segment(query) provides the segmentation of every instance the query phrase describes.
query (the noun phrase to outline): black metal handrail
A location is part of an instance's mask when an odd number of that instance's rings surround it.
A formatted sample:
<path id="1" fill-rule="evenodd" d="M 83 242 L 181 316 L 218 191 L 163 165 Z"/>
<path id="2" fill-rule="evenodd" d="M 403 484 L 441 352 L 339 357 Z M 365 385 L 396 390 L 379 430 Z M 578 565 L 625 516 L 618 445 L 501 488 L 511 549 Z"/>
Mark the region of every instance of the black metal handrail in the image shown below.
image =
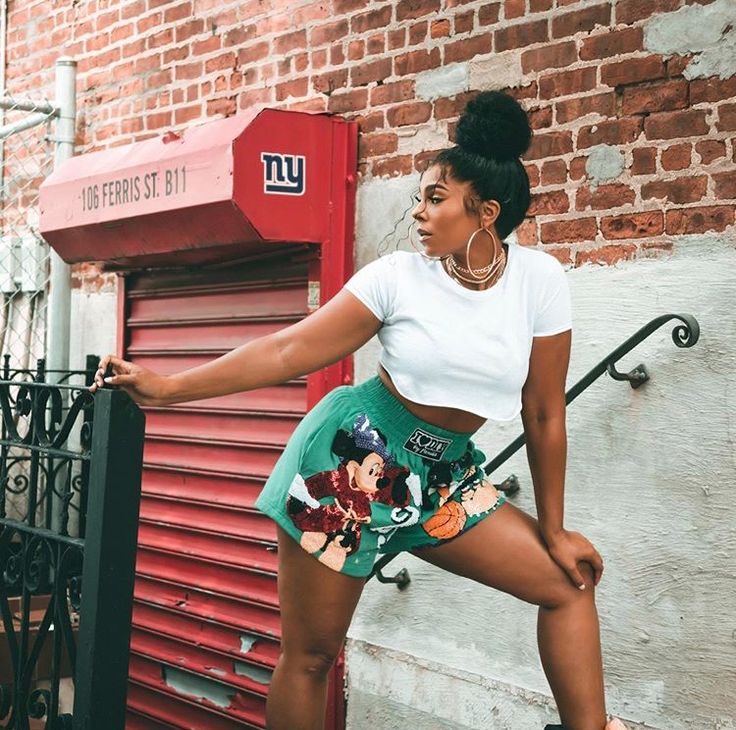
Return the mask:
<path id="1" fill-rule="evenodd" d="M 574 400 L 602 375 L 607 372 L 614 380 L 629 382 L 632 388 L 637 388 L 651 378 L 643 362 L 627 373 L 619 372 L 615 366 L 618 361 L 667 322 L 674 319 L 683 322 L 672 330 L 672 340 L 677 347 L 688 348 L 696 344 L 700 335 L 700 328 L 696 318 L 689 314 L 666 314 L 657 317 L 641 328 L 603 359 L 566 392 L 566 405 Z M 399 553 L 385 555 L 377 560 L 367 580 L 376 577 L 381 583 L 394 583 L 402 590 L 410 583 L 409 572 L 404 568 L 392 577 L 383 576 L 382 571 Z M 483 470 L 487 476 L 493 473 L 526 443 L 526 435 L 522 433 L 485 465 Z M 518 478 L 513 474 L 496 487 L 510 495 L 519 491 Z"/>
<path id="2" fill-rule="evenodd" d="M 28 730 L 35 718 L 48 730 L 91 730 L 124 726 L 135 557 L 142 461 L 144 421 L 142 412 L 124 392 L 105 388 L 94 395 L 85 387 L 91 383 L 98 358 L 89 356 L 86 371 L 56 371 L 55 383 L 43 382 L 50 373 L 39 360 L 36 370 L 12 370 L 6 356 L 0 382 L 0 633 L 10 661 L 0 667 L 0 729 Z M 67 675 L 74 680 L 74 712 L 60 710 L 60 683 Z"/>

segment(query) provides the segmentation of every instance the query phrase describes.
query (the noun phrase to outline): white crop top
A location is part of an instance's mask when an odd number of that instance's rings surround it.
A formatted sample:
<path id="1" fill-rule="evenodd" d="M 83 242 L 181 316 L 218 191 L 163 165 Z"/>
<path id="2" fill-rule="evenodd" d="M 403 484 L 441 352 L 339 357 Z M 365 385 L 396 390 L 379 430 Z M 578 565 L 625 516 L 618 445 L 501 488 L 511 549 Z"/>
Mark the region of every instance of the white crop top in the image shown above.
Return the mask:
<path id="1" fill-rule="evenodd" d="M 572 327 L 570 294 L 564 269 L 557 259 L 545 252 L 510 243 L 507 266 L 500 280 L 489 289 L 481 291 L 467 289 L 451 278 L 439 262 L 427 260 L 418 253 L 398 251 L 373 261 L 354 274 L 345 285 L 383 324 L 377 335 L 383 347 L 380 360 L 399 392 L 409 400 L 426 405 L 456 408 L 498 421 L 510 421 L 521 412 L 521 390 L 526 380 L 533 337 L 560 333 Z"/>

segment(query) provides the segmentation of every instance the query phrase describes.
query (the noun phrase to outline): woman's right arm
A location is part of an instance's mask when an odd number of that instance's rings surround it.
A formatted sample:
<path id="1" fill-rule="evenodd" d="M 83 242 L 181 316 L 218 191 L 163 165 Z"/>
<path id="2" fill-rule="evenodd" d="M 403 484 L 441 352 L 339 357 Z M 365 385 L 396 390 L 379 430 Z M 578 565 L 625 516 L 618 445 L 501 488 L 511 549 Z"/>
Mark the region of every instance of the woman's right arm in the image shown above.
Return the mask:
<path id="1" fill-rule="evenodd" d="M 170 376 L 163 376 L 109 354 L 102 359 L 90 391 L 103 386 L 103 375 L 111 364 L 113 375 L 105 380 L 107 384 L 119 386 L 141 405 L 164 405 L 225 395 L 279 384 L 310 373 L 337 362 L 359 348 L 378 332 L 382 323 L 369 309 L 345 288 L 321 308 L 293 325 L 243 345 L 208 363 Z"/>

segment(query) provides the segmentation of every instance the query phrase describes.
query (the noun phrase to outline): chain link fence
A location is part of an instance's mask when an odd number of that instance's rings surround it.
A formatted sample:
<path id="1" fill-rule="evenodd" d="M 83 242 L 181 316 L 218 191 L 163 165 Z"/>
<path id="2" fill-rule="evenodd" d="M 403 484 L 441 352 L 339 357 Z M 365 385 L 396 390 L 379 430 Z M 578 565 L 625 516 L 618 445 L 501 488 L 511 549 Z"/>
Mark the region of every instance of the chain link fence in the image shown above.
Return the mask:
<path id="1" fill-rule="evenodd" d="M 41 183 L 53 170 L 55 148 L 52 132 L 57 113 L 47 99 L 15 99 L 2 93 L 0 103 L 0 288 L 2 295 L 2 306 L 0 310 L 0 352 L 9 354 L 14 365 L 23 369 L 35 366 L 36 360 L 46 355 L 48 288 L 50 273 L 50 250 L 39 232 L 38 196 Z"/>

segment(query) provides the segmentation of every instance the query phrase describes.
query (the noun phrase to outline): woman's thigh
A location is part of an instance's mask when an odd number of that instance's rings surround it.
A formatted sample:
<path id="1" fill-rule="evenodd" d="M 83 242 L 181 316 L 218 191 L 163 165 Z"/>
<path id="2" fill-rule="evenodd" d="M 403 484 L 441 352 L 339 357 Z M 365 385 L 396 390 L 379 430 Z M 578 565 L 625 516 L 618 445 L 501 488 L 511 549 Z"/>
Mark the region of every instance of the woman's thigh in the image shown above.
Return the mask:
<path id="1" fill-rule="evenodd" d="M 423 548 L 413 551 L 415 555 L 439 567 L 510 594 L 530 603 L 552 607 L 559 605 L 582 593 L 550 556 L 542 539 L 536 519 L 507 501 L 487 518 L 461 535 L 442 545 Z"/>
<path id="2" fill-rule="evenodd" d="M 282 648 L 284 652 L 331 661 L 339 652 L 366 579 L 353 577 L 332 570 L 309 554 L 281 528 L 277 526 L 279 565 L 278 585 L 282 628 Z"/>

